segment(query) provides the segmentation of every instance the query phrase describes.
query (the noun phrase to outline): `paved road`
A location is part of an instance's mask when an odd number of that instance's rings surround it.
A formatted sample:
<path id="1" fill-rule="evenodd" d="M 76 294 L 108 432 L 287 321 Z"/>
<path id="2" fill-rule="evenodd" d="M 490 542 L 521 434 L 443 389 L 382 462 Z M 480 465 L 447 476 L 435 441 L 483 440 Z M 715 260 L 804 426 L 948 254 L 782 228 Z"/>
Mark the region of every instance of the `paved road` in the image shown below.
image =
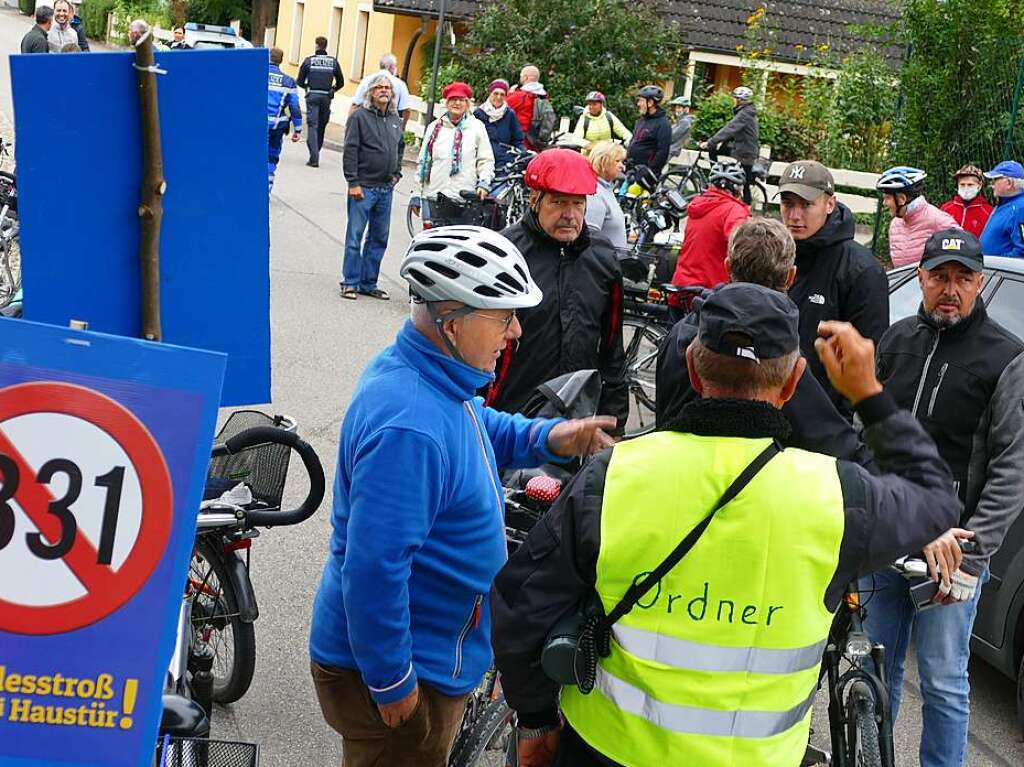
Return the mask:
<path id="1" fill-rule="evenodd" d="M 362 298 L 354 302 L 340 300 L 337 287 L 344 233 L 344 187 L 337 152 L 324 152 L 319 169 L 306 168 L 304 144 L 286 146 L 271 203 L 273 372 L 274 410 L 297 416 L 302 431 L 322 456 L 330 483 L 340 424 L 362 368 L 393 336 L 407 314 L 397 268 L 407 240 L 403 215 L 411 184 L 407 178 L 398 188 L 393 215 L 392 240 L 383 264 L 381 284 L 396 298 L 388 303 Z M 258 663 L 253 687 L 242 701 L 215 714 L 215 735 L 263 743 L 263 767 L 332 767 L 339 762 L 340 740 L 323 724 L 309 677 L 306 646 L 312 597 L 327 549 L 330 499 L 319 514 L 300 528 L 268 530 L 253 546 L 253 578 L 262 613 L 257 625 Z M 972 767 L 1015 767 L 1024 763 L 1024 747 L 1013 727 L 1013 685 L 980 662 L 972 665 L 973 715 L 969 762 Z M 897 737 L 900 766 L 917 764 L 916 744 L 920 731 L 920 698 L 915 675 L 911 674 Z M 28 19 L 0 9 L 0 48 L 17 52 L 20 38 L 29 27 Z M 0 77 L 0 133 L 9 136 L 10 93 L 9 72 Z M 827 728 L 819 716 L 817 725 L 819 741 Z M 301 494 L 301 486 L 288 491 L 293 500 Z"/>

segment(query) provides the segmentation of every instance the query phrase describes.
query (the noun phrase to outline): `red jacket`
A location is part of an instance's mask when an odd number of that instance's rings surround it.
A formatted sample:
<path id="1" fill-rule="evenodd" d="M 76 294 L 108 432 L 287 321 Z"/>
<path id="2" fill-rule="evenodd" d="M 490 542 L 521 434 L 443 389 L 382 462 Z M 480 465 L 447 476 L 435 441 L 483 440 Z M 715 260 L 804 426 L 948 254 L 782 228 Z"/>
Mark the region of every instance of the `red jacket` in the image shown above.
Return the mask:
<path id="1" fill-rule="evenodd" d="M 537 97 L 536 94 L 525 91 L 520 88 L 509 93 L 507 97 L 507 104 L 514 111 L 525 136 L 529 133 L 533 118 L 534 102 Z"/>
<path id="2" fill-rule="evenodd" d="M 693 199 L 688 210 L 684 237 L 672 283 L 679 286 L 701 286 L 710 288 L 729 280 L 724 263 L 727 253 L 728 239 L 733 229 L 750 216 L 750 210 L 741 200 L 716 187 L 712 187 Z M 669 301 L 672 305 L 681 306 L 680 298 L 670 294 Z"/>
<path id="3" fill-rule="evenodd" d="M 958 194 L 941 206 L 941 210 L 952 216 L 962 228 L 979 238 L 993 210 L 991 204 L 980 194 L 969 202 L 965 202 Z"/>

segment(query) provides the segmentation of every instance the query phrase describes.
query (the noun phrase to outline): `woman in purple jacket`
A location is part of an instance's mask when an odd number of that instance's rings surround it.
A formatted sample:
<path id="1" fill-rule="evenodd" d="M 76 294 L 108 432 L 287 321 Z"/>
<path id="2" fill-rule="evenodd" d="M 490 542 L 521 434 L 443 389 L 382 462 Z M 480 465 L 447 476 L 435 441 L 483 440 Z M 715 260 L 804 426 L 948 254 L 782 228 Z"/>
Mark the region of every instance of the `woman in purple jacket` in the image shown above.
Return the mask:
<path id="1" fill-rule="evenodd" d="M 524 150 L 524 135 L 515 113 L 508 106 L 505 99 L 510 85 L 507 81 L 499 79 L 492 82 L 488 87 L 488 99 L 474 111 L 474 116 L 485 125 L 492 147 L 495 159 L 495 167 L 500 168 L 513 160 L 512 156 L 508 149 L 509 145 L 520 150 Z"/>

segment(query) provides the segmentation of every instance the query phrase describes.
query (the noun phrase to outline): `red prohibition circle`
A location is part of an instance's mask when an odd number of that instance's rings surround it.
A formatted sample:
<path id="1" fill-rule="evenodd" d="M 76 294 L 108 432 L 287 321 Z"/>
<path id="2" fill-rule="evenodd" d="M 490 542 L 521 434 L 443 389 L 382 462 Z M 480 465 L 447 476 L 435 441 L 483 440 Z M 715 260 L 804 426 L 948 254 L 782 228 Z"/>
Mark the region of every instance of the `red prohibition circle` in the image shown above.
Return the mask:
<path id="1" fill-rule="evenodd" d="M 128 456 L 137 475 L 141 490 L 142 512 L 138 535 L 124 562 L 119 569 L 94 563 L 97 587 L 80 597 L 57 605 L 29 606 L 0 599 L 0 630 L 21 634 L 45 635 L 69 632 L 92 624 L 115 612 L 141 590 L 162 557 L 170 536 L 173 508 L 173 490 L 166 462 L 154 438 L 136 416 L 115 400 L 86 387 L 60 382 L 31 382 L 0 389 L 0 424 L 15 417 L 38 413 L 54 413 L 82 419 L 102 430 L 116 442 Z M 63 559 L 72 559 L 79 548 L 80 537 Z M 34 477 L 22 479 L 22 483 L 34 481 Z"/>

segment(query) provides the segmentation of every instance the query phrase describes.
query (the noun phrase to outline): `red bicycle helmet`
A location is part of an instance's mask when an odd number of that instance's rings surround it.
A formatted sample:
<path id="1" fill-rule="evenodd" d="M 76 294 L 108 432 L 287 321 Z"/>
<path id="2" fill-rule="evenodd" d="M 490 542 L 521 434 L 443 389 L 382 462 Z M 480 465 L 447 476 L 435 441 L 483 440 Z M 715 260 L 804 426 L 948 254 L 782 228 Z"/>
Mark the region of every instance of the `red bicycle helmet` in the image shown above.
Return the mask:
<path id="1" fill-rule="evenodd" d="M 594 195 L 597 189 L 597 176 L 589 161 L 580 154 L 569 149 L 553 148 L 542 152 L 530 161 L 525 171 L 525 183 L 528 188 L 540 191 L 572 195 Z"/>
<path id="2" fill-rule="evenodd" d="M 606 100 L 604 94 L 599 91 L 595 90 L 588 93 L 585 100 L 587 102 L 597 102 L 604 103 Z"/>

